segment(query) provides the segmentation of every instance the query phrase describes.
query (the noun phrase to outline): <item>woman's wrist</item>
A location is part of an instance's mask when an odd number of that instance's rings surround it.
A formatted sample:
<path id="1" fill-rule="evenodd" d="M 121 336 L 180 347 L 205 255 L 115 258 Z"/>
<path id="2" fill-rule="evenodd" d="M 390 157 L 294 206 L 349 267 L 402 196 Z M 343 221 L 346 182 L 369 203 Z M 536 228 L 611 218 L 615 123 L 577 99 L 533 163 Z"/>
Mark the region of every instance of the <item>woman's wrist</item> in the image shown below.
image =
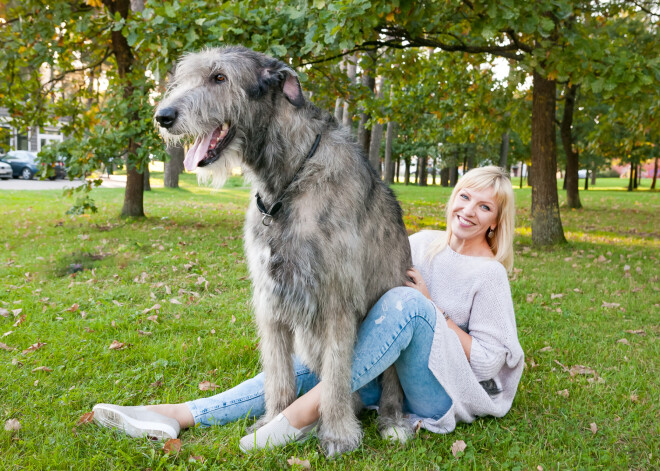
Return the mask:
<path id="1" fill-rule="evenodd" d="M 441 313 L 442 315 L 445 319 L 447 321 L 449 320 L 449 316 L 448 315 L 445 311 L 441 309 L 433 302 L 433 304 L 437 312 Z"/>

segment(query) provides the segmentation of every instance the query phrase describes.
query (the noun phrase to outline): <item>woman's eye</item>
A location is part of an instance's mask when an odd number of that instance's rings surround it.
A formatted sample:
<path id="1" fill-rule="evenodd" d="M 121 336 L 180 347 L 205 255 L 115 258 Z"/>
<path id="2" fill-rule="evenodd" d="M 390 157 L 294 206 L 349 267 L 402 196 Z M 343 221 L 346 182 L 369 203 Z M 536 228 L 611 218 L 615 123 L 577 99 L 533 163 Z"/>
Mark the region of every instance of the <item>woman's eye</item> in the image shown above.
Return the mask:
<path id="1" fill-rule="evenodd" d="M 216 83 L 221 83 L 225 81 L 226 79 L 226 77 L 222 74 L 216 74 L 213 78 Z"/>
<path id="2" fill-rule="evenodd" d="M 486 205 L 483 205 L 481 206 L 482 208 L 483 209 L 487 211 L 490 211 L 490 207 Z"/>
<path id="3" fill-rule="evenodd" d="M 466 200 L 468 199 L 468 196 L 464 194 L 460 194 L 460 197 Z"/>

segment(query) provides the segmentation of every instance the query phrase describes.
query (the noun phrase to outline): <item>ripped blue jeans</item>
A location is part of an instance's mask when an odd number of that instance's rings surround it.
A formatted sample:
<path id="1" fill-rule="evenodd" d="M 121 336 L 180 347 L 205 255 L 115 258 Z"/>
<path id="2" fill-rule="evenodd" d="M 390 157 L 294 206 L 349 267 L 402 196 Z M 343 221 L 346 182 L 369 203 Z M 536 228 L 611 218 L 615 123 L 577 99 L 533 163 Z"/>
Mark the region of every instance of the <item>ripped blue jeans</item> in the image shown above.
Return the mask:
<path id="1" fill-rule="evenodd" d="M 352 390 L 358 392 L 366 406 L 377 405 L 381 394 L 378 376 L 391 365 L 395 365 L 404 393 L 404 411 L 425 417 L 438 419 L 451 408 L 452 401 L 429 369 L 428 363 L 436 321 L 436 313 L 433 304 L 414 288 L 398 287 L 386 292 L 370 311 L 360 327 L 354 351 L 352 367 Z M 258 417 L 265 413 L 264 386 L 264 374 L 262 373 L 234 387 L 216 395 L 187 402 L 196 424 L 204 426 L 220 425 L 247 417 Z M 294 369 L 297 380 L 297 394 L 306 393 L 319 382 L 319 378 L 298 360 L 294 358 Z"/>

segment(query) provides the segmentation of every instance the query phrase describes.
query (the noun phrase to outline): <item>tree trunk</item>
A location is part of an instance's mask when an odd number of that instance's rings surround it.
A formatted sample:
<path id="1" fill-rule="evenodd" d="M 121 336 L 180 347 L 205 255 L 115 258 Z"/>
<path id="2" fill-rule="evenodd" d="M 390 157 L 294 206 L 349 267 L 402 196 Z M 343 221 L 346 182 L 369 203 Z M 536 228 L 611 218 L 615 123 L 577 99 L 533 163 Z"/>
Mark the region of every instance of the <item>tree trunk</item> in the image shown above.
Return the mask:
<path id="1" fill-rule="evenodd" d="M 399 155 L 396 160 L 395 180 L 398 183 L 400 183 L 400 169 L 401 159 Z"/>
<path id="2" fill-rule="evenodd" d="M 395 131 L 396 123 L 391 121 L 387 125 L 386 137 L 385 150 L 385 182 L 389 184 L 394 183 L 394 167 L 392 159 L 392 148 L 393 142 L 395 135 Z M 398 164 L 397 166 L 397 173 L 398 171 Z"/>
<path id="3" fill-rule="evenodd" d="M 520 182 L 519 186 L 521 190 L 523 187 L 523 172 L 524 164 L 525 163 L 521 162 L 520 171 Z"/>
<path id="4" fill-rule="evenodd" d="M 589 171 L 587 168 L 587 173 L 586 173 L 584 189 L 586 191 L 588 190 L 589 182 Z"/>
<path id="5" fill-rule="evenodd" d="M 368 51 L 367 54 L 368 58 L 366 67 L 362 72 L 360 79 L 362 85 L 370 91 L 370 95 L 373 96 L 375 91 L 376 83 L 374 72 L 376 56 L 376 51 Z M 367 127 L 367 123 L 370 119 L 370 114 L 366 113 L 363 107 L 360 113 L 360 117 L 358 127 L 357 138 L 358 142 L 364 150 L 366 154 L 369 154 L 371 137 L 371 129 Z"/>
<path id="6" fill-rule="evenodd" d="M 450 169 L 449 167 L 445 167 L 441 169 L 440 174 L 440 183 L 442 187 L 446 187 L 449 186 L 449 177 Z"/>
<path id="7" fill-rule="evenodd" d="M 410 181 L 410 167 L 411 165 L 410 158 L 406 158 L 405 161 L 405 166 L 404 183 L 405 185 L 409 185 Z"/>
<path id="8" fill-rule="evenodd" d="M 639 164 L 636 169 L 637 183 L 636 188 L 640 186 L 641 186 L 642 178 L 642 168 L 641 164 Z"/>
<path id="9" fill-rule="evenodd" d="M 466 148 L 466 163 L 467 167 L 466 170 L 468 171 L 474 168 L 475 168 L 476 154 L 476 144 L 468 144 Z"/>
<path id="10" fill-rule="evenodd" d="M 135 163 L 137 144 L 130 140 L 127 146 L 126 166 L 127 172 L 127 180 L 123 206 L 120 217 L 144 217 L 143 201 L 144 177 L 142 173 L 138 173 Z M 133 86 L 128 76 L 131 71 L 134 62 L 134 58 L 132 50 L 121 30 L 112 30 L 110 43 L 117 66 L 117 74 L 123 83 L 123 97 L 129 100 L 133 93 Z M 127 19 L 132 5 L 129 0 L 102 0 L 112 17 L 118 14 L 122 19 Z M 141 11 L 144 5 L 142 0 L 134 0 L 136 11 Z M 131 121 L 136 121 L 140 118 L 136 115 L 126 117 Z"/>
<path id="11" fill-rule="evenodd" d="M 375 168 L 379 178 L 382 178 L 382 171 L 380 153 L 383 131 L 383 125 L 377 121 L 372 127 L 369 146 L 369 160 Z M 375 93 L 377 99 L 381 98 L 384 81 L 383 75 L 379 76 L 376 84 Z"/>
<path id="12" fill-rule="evenodd" d="M 594 166 L 593 164 L 591 171 L 590 172 L 591 180 L 590 184 L 593 186 L 597 185 L 596 184 L 597 173 L 595 164 Z"/>
<path id="13" fill-rule="evenodd" d="M 356 67 L 357 57 L 355 53 L 347 58 L 346 69 L 347 75 L 351 83 L 355 83 L 356 71 Z M 349 102 L 351 97 L 347 97 L 344 101 L 342 116 L 342 122 L 343 126 L 350 128 L 352 131 L 352 117 L 350 113 L 350 107 Z"/>
<path id="14" fill-rule="evenodd" d="M 418 159 L 418 175 L 419 173 L 418 184 L 421 186 L 428 186 L 428 171 L 427 166 L 428 160 L 428 156 L 424 156 L 423 158 Z"/>
<path id="15" fill-rule="evenodd" d="M 338 123 L 342 123 L 343 107 L 344 105 L 341 97 L 337 97 L 336 100 L 334 114 L 335 118 Z"/>
<path id="16" fill-rule="evenodd" d="M 150 180 L 150 173 L 149 169 L 148 164 L 146 164 L 143 169 L 143 191 L 151 191 Z"/>
<path id="17" fill-rule="evenodd" d="M 634 186 L 633 182 L 634 176 L 634 165 L 631 158 L 630 169 L 629 183 L 628 186 L 627 191 L 633 191 Z"/>
<path id="18" fill-rule="evenodd" d="M 127 174 L 127 181 L 125 189 L 125 193 L 123 207 L 121 213 L 121 217 L 144 217 L 143 204 L 143 192 L 144 178 L 143 173 L 139 173 L 135 166 L 126 164 Z"/>
<path id="19" fill-rule="evenodd" d="M 652 183 L 650 188 L 651 190 L 655 190 L 658 170 L 658 157 L 656 156 L 654 160 L 654 168 L 653 172 Z"/>
<path id="20" fill-rule="evenodd" d="M 169 155 L 169 159 L 164 164 L 164 186 L 167 188 L 179 188 L 179 176 L 183 169 L 184 151 L 183 146 L 179 145 L 171 145 L 167 147 L 167 152 Z"/>
<path id="21" fill-rule="evenodd" d="M 635 165 L 634 168 L 634 176 L 633 181 L 634 189 L 637 189 L 638 187 L 638 181 L 639 169 L 639 165 Z"/>
<path id="22" fill-rule="evenodd" d="M 454 166 L 449 168 L 449 186 L 454 188 L 456 184 L 458 179 L 458 174 L 459 174 L 458 170 L 458 166 Z"/>
<path id="23" fill-rule="evenodd" d="M 579 155 L 573 144 L 572 126 L 578 85 L 566 85 L 565 100 L 563 116 L 560 127 L 560 131 L 562 143 L 566 156 L 566 174 L 565 178 L 567 205 L 570 208 L 578 209 L 582 207 L 579 195 L 579 180 L 578 176 L 579 160 Z"/>
<path id="24" fill-rule="evenodd" d="M 433 158 L 432 161 L 432 185 L 436 185 L 437 164 L 437 158 Z"/>
<path id="25" fill-rule="evenodd" d="M 545 78 L 535 70 L 533 76 L 532 131 L 531 147 L 532 167 L 534 171 L 534 184 L 532 188 L 532 203 L 531 218 L 532 240 L 534 245 L 551 245 L 565 242 L 559 209 L 556 175 L 557 166 L 556 157 L 555 109 L 556 101 L 556 82 Z"/>
<path id="26" fill-rule="evenodd" d="M 507 162 L 508 158 L 509 142 L 509 131 L 507 131 L 502 134 L 500 148 L 500 152 L 499 165 L 501 168 L 508 169 Z"/>

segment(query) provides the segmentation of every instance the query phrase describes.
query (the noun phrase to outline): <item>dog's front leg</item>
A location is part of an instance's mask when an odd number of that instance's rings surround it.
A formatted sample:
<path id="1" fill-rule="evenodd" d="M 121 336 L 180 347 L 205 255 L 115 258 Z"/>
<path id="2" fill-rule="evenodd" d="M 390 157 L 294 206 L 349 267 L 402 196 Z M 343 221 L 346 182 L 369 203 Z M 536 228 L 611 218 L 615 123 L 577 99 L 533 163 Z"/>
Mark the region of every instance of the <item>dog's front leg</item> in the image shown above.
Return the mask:
<path id="1" fill-rule="evenodd" d="M 405 419 L 402 409 L 403 399 L 403 392 L 394 364 L 383 373 L 381 398 L 379 404 L 379 416 L 378 420 L 379 430 L 383 438 L 404 443 L 414 435 L 414 431 L 408 420 Z"/>
<path id="2" fill-rule="evenodd" d="M 319 438 L 326 454 L 330 457 L 353 450 L 359 446 L 362 438 L 362 431 L 353 409 L 354 402 L 351 397 L 351 364 L 357 327 L 355 323 L 356 316 L 347 315 L 343 319 L 339 318 L 327 323 L 325 341 L 321 372 L 322 385 L 320 410 L 321 418 L 321 427 L 319 433 Z"/>
<path id="3" fill-rule="evenodd" d="M 264 416 L 257 422 L 256 427 L 266 423 L 276 416 L 296 399 L 296 380 L 293 368 L 293 336 L 291 330 L 285 325 L 279 322 L 269 320 L 259 323 L 259 330 L 261 335 L 260 344 L 261 360 L 265 376 L 264 385 L 266 412 Z"/>

